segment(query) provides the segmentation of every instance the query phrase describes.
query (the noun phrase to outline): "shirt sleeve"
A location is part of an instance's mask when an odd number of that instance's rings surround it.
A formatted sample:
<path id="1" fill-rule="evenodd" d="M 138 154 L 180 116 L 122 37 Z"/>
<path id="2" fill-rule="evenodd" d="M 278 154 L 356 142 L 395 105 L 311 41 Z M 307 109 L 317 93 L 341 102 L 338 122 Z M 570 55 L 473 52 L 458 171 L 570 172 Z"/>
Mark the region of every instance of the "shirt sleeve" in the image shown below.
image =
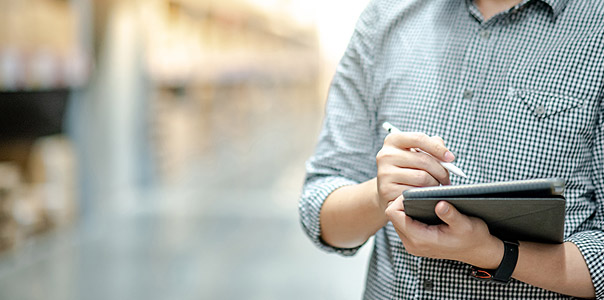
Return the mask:
<path id="1" fill-rule="evenodd" d="M 582 253 L 588 267 L 595 289 L 597 299 L 604 299 L 604 108 L 600 105 L 600 114 L 595 128 L 593 150 L 592 179 L 595 189 L 592 198 L 596 205 L 596 211 L 593 217 L 589 220 L 591 229 L 586 231 L 582 231 L 570 236 L 567 240 L 574 243 Z"/>
<path id="2" fill-rule="evenodd" d="M 339 253 L 343 255 L 353 255 L 359 249 L 340 249 L 329 246 L 320 239 L 321 231 L 319 216 L 323 202 L 331 192 L 345 185 L 353 185 L 367 180 L 375 176 L 376 170 L 375 156 L 376 152 L 376 108 L 371 95 L 373 76 L 374 46 L 376 42 L 373 38 L 373 30 L 377 17 L 374 0 L 361 15 L 347 49 L 337 68 L 329 91 L 323 125 L 314 154 L 306 163 L 306 177 L 299 205 L 299 210 L 302 226 L 305 232 L 313 242 L 325 251 Z"/>

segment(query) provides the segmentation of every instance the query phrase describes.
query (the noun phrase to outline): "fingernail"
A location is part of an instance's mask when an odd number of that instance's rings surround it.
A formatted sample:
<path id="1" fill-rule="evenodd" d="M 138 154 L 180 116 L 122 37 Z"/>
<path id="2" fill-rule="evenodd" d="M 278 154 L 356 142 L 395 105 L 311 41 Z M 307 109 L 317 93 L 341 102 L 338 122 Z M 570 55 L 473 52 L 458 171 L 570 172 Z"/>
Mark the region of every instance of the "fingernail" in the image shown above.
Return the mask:
<path id="1" fill-rule="evenodd" d="M 449 209 L 449 205 L 448 204 L 445 204 L 441 205 L 441 214 L 445 214 L 447 213 Z"/>
<path id="2" fill-rule="evenodd" d="M 455 158 L 455 156 L 449 151 L 447 151 L 444 156 L 446 162 L 452 162 Z"/>

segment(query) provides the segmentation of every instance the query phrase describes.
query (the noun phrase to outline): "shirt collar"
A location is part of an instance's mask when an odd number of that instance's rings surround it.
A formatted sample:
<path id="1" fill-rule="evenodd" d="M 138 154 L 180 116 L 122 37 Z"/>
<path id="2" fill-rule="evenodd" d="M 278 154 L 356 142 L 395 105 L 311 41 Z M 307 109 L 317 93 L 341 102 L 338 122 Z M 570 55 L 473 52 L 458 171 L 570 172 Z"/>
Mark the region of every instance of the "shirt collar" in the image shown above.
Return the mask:
<path id="1" fill-rule="evenodd" d="M 554 21 L 557 17 L 564 9 L 570 0 L 524 0 L 516 7 L 522 7 L 534 1 L 540 1 L 549 6 L 552 14 L 553 19 Z M 470 10 L 470 11 L 477 19 L 479 14 L 474 4 L 473 5 L 474 0 L 466 0 L 466 4 Z"/>
<path id="2" fill-rule="evenodd" d="M 568 0 L 540 0 L 545 4 L 549 5 L 552 10 L 554 18 L 558 16 L 564 9 L 568 3 L 570 1 Z"/>

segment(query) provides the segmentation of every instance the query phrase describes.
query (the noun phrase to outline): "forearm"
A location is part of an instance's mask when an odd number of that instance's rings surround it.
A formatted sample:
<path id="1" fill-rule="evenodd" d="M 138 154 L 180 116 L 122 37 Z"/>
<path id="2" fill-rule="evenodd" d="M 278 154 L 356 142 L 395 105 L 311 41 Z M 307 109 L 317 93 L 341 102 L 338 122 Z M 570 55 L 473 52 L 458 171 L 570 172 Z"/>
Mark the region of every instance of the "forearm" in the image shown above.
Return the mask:
<path id="1" fill-rule="evenodd" d="M 519 253 L 518 262 L 512 277 L 529 284 L 559 293 L 582 298 L 595 298 L 595 292 L 587 266 L 579 249 L 572 243 L 568 242 L 559 245 L 543 244 L 527 242 L 521 242 L 519 248 Z"/>
<path id="2" fill-rule="evenodd" d="M 370 237 L 387 223 L 387 219 L 384 211 L 379 205 L 376 179 L 375 178 L 368 181 L 355 185 L 341 187 L 330 194 L 324 202 L 320 213 L 321 235 L 322 240 L 332 246 L 340 248 L 351 248 L 356 247 L 362 244 Z"/>

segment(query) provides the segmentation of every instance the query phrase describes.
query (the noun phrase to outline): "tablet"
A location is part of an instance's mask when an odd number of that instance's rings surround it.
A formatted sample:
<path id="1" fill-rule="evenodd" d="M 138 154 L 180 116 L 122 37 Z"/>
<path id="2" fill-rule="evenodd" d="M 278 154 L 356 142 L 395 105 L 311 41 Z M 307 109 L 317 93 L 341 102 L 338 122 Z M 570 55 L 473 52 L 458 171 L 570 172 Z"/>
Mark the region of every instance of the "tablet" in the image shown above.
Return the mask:
<path id="1" fill-rule="evenodd" d="M 549 178 L 547 179 L 537 179 L 466 185 L 417 188 L 403 192 L 405 212 L 409 216 L 424 223 L 433 225 L 443 223 L 435 214 L 434 209 L 437 203 L 444 200 L 452 204 L 461 212 L 467 215 L 480 218 L 486 222 L 492 234 L 503 239 L 512 239 L 551 243 L 563 243 L 565 208 L 566 201 L 563 195 L 565 184 L 564 178 Z"/>

